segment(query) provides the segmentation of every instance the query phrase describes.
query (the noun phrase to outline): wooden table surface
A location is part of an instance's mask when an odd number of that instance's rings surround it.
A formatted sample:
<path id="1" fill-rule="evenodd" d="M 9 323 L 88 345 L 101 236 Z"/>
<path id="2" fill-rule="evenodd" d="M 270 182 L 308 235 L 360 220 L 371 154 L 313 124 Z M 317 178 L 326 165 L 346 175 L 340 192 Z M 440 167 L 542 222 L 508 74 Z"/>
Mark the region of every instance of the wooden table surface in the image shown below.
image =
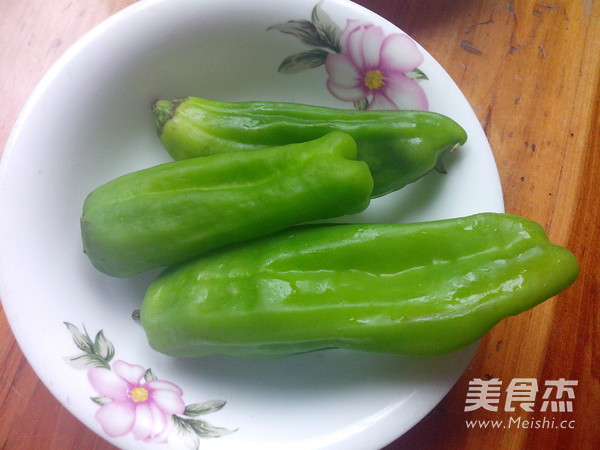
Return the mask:
<path id="1" fill-rule="evenodd" d="M 533 219 L 543 225 L 552 240 L 572 250 L 582 264 L 579 278 L 568 290 L 530 311 L 499 323 L 484 339 L 470 365 L 447 396 L 428 416 L 389 448 L 423 449 L 430 448 L 459 449 L 501 448 L 546 449 L 569 449 L 600 448 L 600 280 L 599 187 L 600 177 L 600 2 L 589 0 L 527 0 L 502 2 L 487 0 L 359 0 L 362 4 L 394 23 L 418 41 L 444 66 L 468 99 L 485 130 L 496 159 L 504 193 L 506 211 Z M 4 146 L 20 109 L 42 76 L 64 51 L 94 25 L 135 1 L 131 0 L 0 0 L 0 150 Z M 5 449 L 65 449 L 112 448 L 105 441 L 88 430 L 53 398 L 32 370 L 15 341 L 3 312 L 0 316 L 0 448 Z M 469 381 L 500 379 L 503 391 L 497 412 L 480 408 L 465 412 Z M 533 413 L 522 410 L 508 411 L 504 402 L 507 387 L 518 379 L 535 380 L 540 388 Z M 542 394 L 552 383 L 562 379 L 568 383 L 561 400 L 571 401 L 572 411 L 541 411 Z M 503 421 L 499 429 L 481 422 L 471 421 Z M 572 399 L 567 398 L 569 382 L 575 382 Z"/>

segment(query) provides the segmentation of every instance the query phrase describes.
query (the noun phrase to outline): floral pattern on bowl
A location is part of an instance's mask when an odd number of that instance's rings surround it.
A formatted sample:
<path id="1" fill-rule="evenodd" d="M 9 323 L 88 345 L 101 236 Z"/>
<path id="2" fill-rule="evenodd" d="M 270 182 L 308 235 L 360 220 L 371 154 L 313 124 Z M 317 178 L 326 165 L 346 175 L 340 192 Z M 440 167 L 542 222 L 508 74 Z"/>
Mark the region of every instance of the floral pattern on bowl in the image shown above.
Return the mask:
<path id="1" fill-rule="evenodd" d="M 73 324 L 65 322 L 75 344 L 82 352 L 65 359 L 71 366 L 78 369 L 86 369 L 89 382 L 99 395 L 90 399 L 100 407 L 94 416 L 108 437 L 120 437 L 130 434 L 138 441 L 167 444 L 172 431 L 176 430 L 182 435 L 187 435 L 191 438 L 193 447 L 198 448 L 200 438 L 213 438 L 222 436 L 237 431 L 214 426 L 196 417 L 218 411 L 224 407 L 227 402 L 220 400 L 213 400 L 185 405 L 183 398 L 183 390 L 172 382 L 160 379 L 149 369 L 120 360 L 111 362 L 115 355 L 114 347 L 101 330 L 92 339 L 83 326 L 83 332 Z"/>
<path id="2" fill-rule="evenodd" d="M 279 73 L 292 74 L 324 65 L 328 76 L 327 89 L 338 100 L 353 103 L 356 110 L 377 109 L 381 110 L 404 109 L 427 110 L 429 106 L 427 97 L 419 82 L 427 79 L 426 74 L 418 68 L 424 61 L 424 57 L 413 40 L 407 34 L 395 33 L 386 36 L 382 28 L 361 20 L 347 19 L 343 30 L 336 25 L 323 10 L 321 1 L 312 9 L 311 20 L 293 20 L 269 27 L 269 30 L 275 30 L 294 36 L 312 48 L 287 57 L 279 66 Z"/>

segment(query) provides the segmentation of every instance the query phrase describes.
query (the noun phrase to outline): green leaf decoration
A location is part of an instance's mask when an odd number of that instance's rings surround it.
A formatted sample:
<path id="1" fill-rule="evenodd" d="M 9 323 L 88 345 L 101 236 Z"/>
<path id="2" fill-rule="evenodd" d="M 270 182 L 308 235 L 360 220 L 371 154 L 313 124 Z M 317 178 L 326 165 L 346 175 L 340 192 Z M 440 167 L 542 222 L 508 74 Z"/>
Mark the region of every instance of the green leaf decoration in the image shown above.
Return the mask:
<path id="1" fill-rule="evenodd" d="M 212 413 L 220 410 L 225 406 L 226 402 L 221 400 L 211 400 L 200 403 L 196 403 L 187 405 L 183 413 L 183 415 L 190 417 L 198 417 L 196 416 Z"/>
<path id="2" fill-rule="evenodd" d="M 112 400 L 103 396 L 98 396 L 96 397 L 90 397 L 93 402 L 100 406 L 102 406 L 108 403 L 112 402 Z"/>
<path id="3" fill-rule="evenodd" d="M 151 381 L 159 379 L 158 378 L 152 371 L 149 367 L 144 374 L 144 379 L 146 382 Z"/>
<path id="4" fill-rule="evenodd" d="M 355 109 L 363 111 L 366 110 L 369 105 L 369 101 L 366 97 L 362 99 L 354 102 L 353 102 Z"/>
<path id="5" fill-rule="evenodd" d="M 325 49 L 338 53 L 341 52 L 339 37 L 341 33 L 340 29 L 320 7 L 318 3 L 313 9 L 311 15 L 311 20 L 292 20 L 279 24 L 271 26 L 267 30 L 276 30 L 286 34 L 290 34 L 309 46 Z"/>
<path id="6" fill-rule="evenodd" d="M 72 367 L 79 370 L 93 368 L 104 368 L 110 370 L 110 366 L 103 358 L 96 355 L 92 353 L 82 353 L 74 356 L 65 358 L 68 364 Z"/>
<path id="7" fill-rule="evenodd" d="M 64 322 L 68 329 L 76 346 L 81 350 L 85 352 L 93 352 L 94 346 L 92 341 L 86 331 L 82 332 L 73 324 L 68 322 Z"/>
<path id="8" fill-rule="evenodd" d="M 321 47 L 327 47 L 328 43 L 322 39 L 322 37 L 313 23 L 307 20 L 291 20 L 281 24 L 271 26 L 266 30 L 277 30 L 283 33 L 292 35 L 300 40 L 304 43 L 310 46 Z"/>
<path id="9" fill-rule="evenodd" d="M 279 72 L 287 74 L 291 74 L 298 73 L 304 70 L 314 68 L 324 64 L 329 52 L 318 49 L 315 49 L 295 54 L 290 56 L 283 61 L 279 67 Z"/>
<path id="10" fill-rule="evenodd" d="M 67 363 L 76 369 L 99 368 L 111 369 L 109 363 L 114 356 L 115 351 L 112 343 L 105 338 L 102 330 L 97 333 L 93 341 L 83 326 L 83 332 L 70 322 L 64 322 L 72 337 L 74 343 L 83 353 L 66 358 Z"/>
<path id="11" fill-rule="evenodd" d="M 192 433 L 199 437 L 206 438 L 211 438 L 220 437 L 234 432 L 238 430 L 231 430 L 224 428 L 214 426 L 205 421 L 195 419 L 191 419 L 175 415 L 171 416 L 177 430 L 182 434 L 187 434 Z"/>
<path id="12" fill-rule="evenodd" d="M 103 359 L 107 364 L 114 357 L 115 351 L 114 347 L 111 342 L 106 339 L 102 330 L 100 330 L 97 334 L 95 338 L 94 345 L 94 353 Z"/>
<path id="13" fill-rule="evenodd" d="M 190 420 L 189 423 L 196 434 L 201 437 L 218 437 L 233 433 L 233 432 L 237 430 L 231 430 L 221 427 L 216 427 L 212 425 L 205 421 L 197 420 Z"/>
<path id="14" fill-rule="evenodd" d="M 410 72 L 405 73 L 405 77 L 406 76 L 415 80 L 428 80 L 428 78 L 426 74 L 421 70 L 417 68 Z"/>
<path id="15" fill-rule="evenodd" d="M 318 33 L 323 44 L 322 47 L 327 48 L 336 53 L 341 53 L 341 47 L 339 37 L 342 31 L 321 8 L 320 2 L 314 6 L 311 15 L 311 21 Z"/>

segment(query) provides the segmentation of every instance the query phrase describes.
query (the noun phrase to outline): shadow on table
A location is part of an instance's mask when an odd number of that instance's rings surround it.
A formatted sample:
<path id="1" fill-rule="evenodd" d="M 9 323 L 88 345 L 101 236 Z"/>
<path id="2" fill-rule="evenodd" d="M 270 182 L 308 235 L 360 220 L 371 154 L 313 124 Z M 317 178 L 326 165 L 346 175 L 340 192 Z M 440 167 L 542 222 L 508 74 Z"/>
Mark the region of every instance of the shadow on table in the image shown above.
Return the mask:
<path id="1" fill-rule="evenodd" d="M 425 1 L 421 0 L 355 0 L 355 3 L 359 4 L 371 10 L 391 22 L 410 35 L 416 35 L 428 29 L 436 28 L 443 25 L 446 22 L 453 20 L 453 16 L 459 15 L 467 15 L 469 10 L 477 6 L 478 2 L 474 2 L 470 0 L 429 0 Z"/>

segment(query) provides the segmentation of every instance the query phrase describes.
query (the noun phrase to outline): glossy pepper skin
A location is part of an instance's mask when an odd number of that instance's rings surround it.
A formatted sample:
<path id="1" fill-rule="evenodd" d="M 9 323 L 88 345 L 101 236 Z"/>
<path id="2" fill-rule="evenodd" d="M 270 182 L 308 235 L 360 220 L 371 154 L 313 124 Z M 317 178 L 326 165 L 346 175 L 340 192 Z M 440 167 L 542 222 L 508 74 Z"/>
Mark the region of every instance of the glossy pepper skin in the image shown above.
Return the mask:
<path id="1" fill-rule="evenodd" d="M 122 176 L 94 190 L 85 201 L 81 221 L 82 237 L 86 254 L 97 269 L 111 276 L 123 277 L 190 259 L 215 248 L 275 232 L 299 223 L 360 212 L 368 206 L 373 183 L 367 164 L 356 160 L 356 146 L 352 138 L 343 133 L 335 132 L 315 140 L 304 143 L 249 152 L 226 153 L 167 163 Z"/>
<path id="2" fill-rule="evenodd" d="M 165 270 L 148 288 L 141 310 L 141 320 L 151 346 L 159 352 L 178 357 L 195 357 L 212 354 L 265 358 L 329 348 L 412 355 L 440 354 L 453 351 L 476 341 L 501 319 L 528 309 L 560 292 L 576 279 L 579 264 L 569 251 L 549 242 L 543 229 L 535 223 L 521 217 L 503 214 L 485 213 L 468 217 L 410 224 L 353 224 L 297 227 Z"/>
<path id="3" fill-rule="evenodd" d="M 224 152 L 254 149 L 310 140 L 334 130 L 346 132 L 354 138 L 358 147 L 358 158 L 368 164 L 374 179 L 373 197 L 378 197 L 399 189 L 419 179 L 441 164 L 443 154 L 467 142 L 467 135 L 464 129 L 449 117 L 429 111 L 357 111 L 281 102 L 222 102 L 193 97 L 172 100 L 160 100 L 155 103 L 154 109 L 158 134 L 163 145 L 175 160 Z"/>

